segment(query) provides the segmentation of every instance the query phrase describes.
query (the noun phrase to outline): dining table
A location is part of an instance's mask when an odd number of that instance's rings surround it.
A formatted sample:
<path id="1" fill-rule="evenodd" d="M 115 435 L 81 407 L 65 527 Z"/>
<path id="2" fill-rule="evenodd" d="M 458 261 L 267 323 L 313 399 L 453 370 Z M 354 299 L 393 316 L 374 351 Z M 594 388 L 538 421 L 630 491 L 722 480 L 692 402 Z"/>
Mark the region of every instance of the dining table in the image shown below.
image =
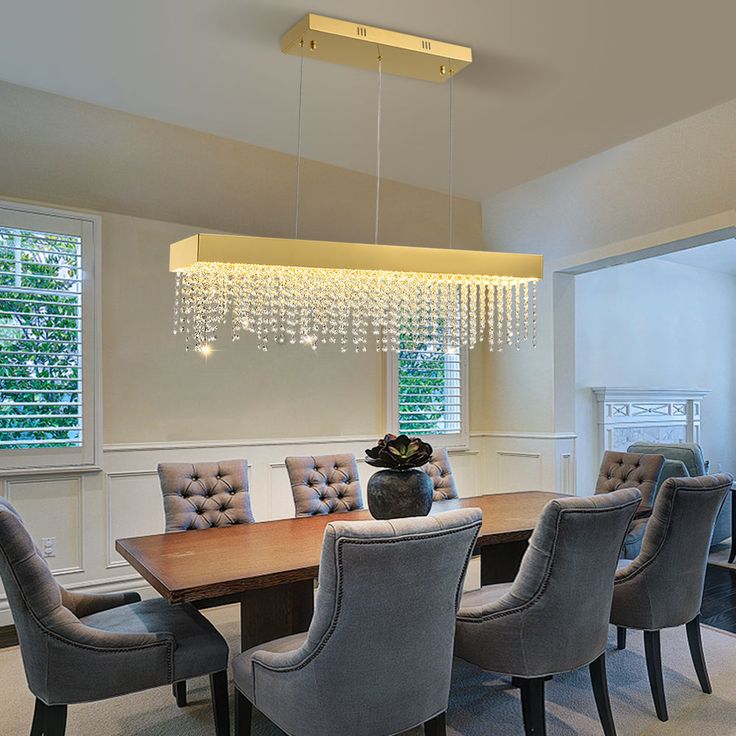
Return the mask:
<path id="1" fill-rule="evenodd" d="M 116 550 L 157 592 L 172 604 L 187 602 L 202 606 L 222 600 L 240 602 L 241 648 L 245 650 L 277 638 L 306 631 L 311 621 L 314 604 L 314 581 L 318 577 L 324 530 L 329 522 L 371 520 L 370 511 L 363 509 L 344 513 L 284 519 L 191 531 L 124 538 L 116 541 Z M 546 503 L 565 494 L 532 490 L 490 494 L 439 501 L 433 504 L 430 515 L 455 509 L 478 507 L 482 512 L 482 524 L 473 553 L 480 556 L 481 585 L 511 582 L 517 573 L 529 539 Z"/>

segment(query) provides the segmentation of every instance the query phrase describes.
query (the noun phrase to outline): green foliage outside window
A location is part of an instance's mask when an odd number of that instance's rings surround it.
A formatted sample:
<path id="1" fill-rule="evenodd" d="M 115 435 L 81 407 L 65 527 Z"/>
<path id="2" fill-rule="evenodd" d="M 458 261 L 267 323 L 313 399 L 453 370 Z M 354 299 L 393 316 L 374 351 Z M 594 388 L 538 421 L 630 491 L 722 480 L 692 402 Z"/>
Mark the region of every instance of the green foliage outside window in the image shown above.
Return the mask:
<path id="1" fill-rule="evenodd" d="M 81 238 L 6 228 L 0 228 L 0 449 L 31 449 L 47 447 L 82 446 L 81 292 Z"/>
<path id="2" fill-rule="evenodd" d="M 411 345 L 411 349 L 403 349 L 398 353 L 398 403 L 399 431 L 406 434 L 421 435 L 442 434 L 459 431 L 459 354 L 447 355 L 434 345 L 423 343 Z M 407 347 L 402 340 L 402 348 Z"/>

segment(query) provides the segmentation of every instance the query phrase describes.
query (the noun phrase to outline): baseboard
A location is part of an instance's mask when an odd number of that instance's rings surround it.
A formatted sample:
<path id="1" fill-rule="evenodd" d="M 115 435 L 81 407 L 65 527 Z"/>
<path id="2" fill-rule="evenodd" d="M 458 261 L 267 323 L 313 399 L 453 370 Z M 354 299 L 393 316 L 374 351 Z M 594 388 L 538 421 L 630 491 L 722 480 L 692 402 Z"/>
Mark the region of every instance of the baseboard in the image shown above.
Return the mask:
<path id="1" fill-rule="evenodd" d="M 7 648 L 15 646 L 19 643 L 15 626 L 13 625 L 9 625 L 5 626 L 0 626 L 0 649 Z"/>

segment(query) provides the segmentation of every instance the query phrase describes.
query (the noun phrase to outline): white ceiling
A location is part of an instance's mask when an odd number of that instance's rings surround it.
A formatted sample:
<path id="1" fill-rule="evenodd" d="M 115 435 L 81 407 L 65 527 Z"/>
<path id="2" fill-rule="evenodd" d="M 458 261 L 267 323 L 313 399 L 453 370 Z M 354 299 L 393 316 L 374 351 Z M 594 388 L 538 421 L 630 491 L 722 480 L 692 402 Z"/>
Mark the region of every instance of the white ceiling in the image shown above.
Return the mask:
<path id="1" fill-rule="evenodd" d="M 660 257 L 665 260 L 693 267 L 729 274 L 736 276 L 736 240 L 728 239 L 720 242 L 681 251 Z"/>
<path id="2" fill-rule="evenodd" d="M 279 53 L 279 36 L 308 10 L 471 45 L 476 62 L 455 81 L 455 192 L 478 200 L 735 97 L 736 3 L 727 0 L 400 0 L 271 0 L 0 0 L 0 79 L 283 151 L 295 151 L 298 59 Z M 374 171 L 376 79 L 371 73 L 317 62 L 305 64 L 304 155 L 366 172 Z M 443 190 L 447 182 L 447 87 L 396 78 L 385 78 L 383 175 L 413 184 Z"/>

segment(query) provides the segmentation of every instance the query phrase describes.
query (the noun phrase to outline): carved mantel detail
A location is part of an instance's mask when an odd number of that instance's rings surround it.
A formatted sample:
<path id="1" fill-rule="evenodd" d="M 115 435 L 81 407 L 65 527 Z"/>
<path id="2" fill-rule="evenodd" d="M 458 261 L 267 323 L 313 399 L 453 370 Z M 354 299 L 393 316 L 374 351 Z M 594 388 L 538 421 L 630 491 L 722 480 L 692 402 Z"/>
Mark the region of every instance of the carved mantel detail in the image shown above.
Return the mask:
<path id="1" fill-rule="evenodd" d="M 710 390 L 696 389 L 653 389 L 597 387 L 592 388 L 597 404 L 599 447 L 601 453 L 606 450 L 625 451 L 630 444 L 637 441 L 673 443 L 700 442 L 701 402 Z"/>

